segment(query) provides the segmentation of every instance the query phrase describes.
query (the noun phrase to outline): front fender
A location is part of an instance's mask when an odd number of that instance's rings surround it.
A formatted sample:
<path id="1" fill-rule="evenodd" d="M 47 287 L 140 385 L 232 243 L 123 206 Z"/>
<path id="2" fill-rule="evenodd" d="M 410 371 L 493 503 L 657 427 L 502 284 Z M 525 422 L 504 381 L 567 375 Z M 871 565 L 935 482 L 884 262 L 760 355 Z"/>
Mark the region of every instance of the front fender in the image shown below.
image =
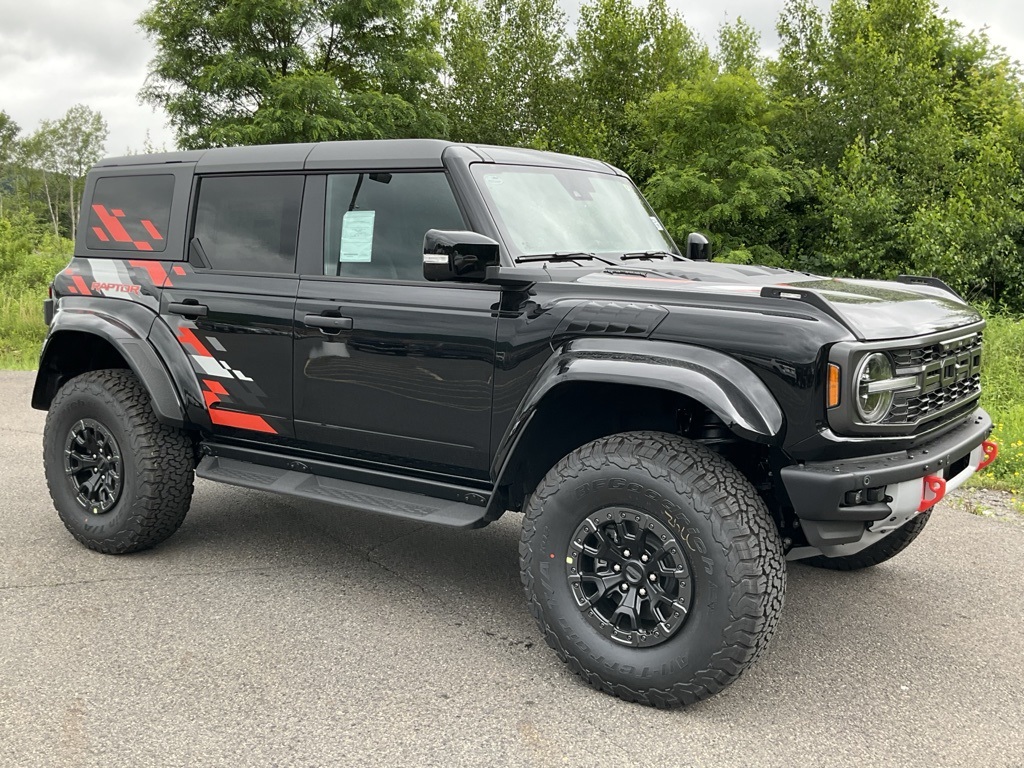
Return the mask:
<path id="1" fill-rule="evenodd" d="M 109 299 L 99 300 L 86 297 L 63 297 L 59 303 L 42 350 L 32 397 L 32 407 L 46 411 L 62 380 L 62 371 L 56 352 L 71 334 L 85 334 L 101 338 L 117 351 L 149 392 L 154 411 L 161 422 L 181 427 L 185 422 L 183 405 L 176 386 L 166 365 L 147 338 L 157 316 L 151 309 L 140 304 L 126 301 L 116 303 L 116 314 L 110 311 L 112 307 Z"/>
<path id="2" fill-rule="evenodd" d="M 542 400 L 554 388 L 565 383 L 583 381 L 641 386 L 671 391 L 688 397 L 702 404 L 710 410 L 739 437 L 764 444 L 776 444 L 780 439 L 784 421 L 782 410 L 767 387 L 749 368 L 730 356 L 710 349 L 672 342 L 599 338 L 583 338 L 564 344 L 544 365 L 518 408 L 498 449 L 492 468 L 499 478 L 518 441 Z"/>

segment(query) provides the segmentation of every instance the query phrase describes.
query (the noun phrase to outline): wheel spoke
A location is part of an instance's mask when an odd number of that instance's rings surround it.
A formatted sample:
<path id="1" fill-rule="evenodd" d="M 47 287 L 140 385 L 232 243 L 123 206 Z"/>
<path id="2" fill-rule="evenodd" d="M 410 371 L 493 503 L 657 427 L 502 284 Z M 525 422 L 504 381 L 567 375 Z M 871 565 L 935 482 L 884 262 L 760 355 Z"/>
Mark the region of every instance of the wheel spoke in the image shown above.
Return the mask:
<path id="1" fill-rule="evenodd" d="M 611 619 L 612 625 L 618 627 L 620 618 L 628 619 L 630 631 L 636 631 L 640 629 L 639 620 L 639 608 L 640 598 L 635 590 L 631 589 L 624 596 L 620 604 L 613 613 Z"/>
<path id="2" fill-rule="evenodd" d="M 588 610 L 600 601 L 612 590 L 618 587 L 625 579 L 619 574 L 610 574 L 602 576 L 595 574 L 582 574 L 578 575 L 571 575 L 569 579 L 570 583 L 583 583 L 595 585 L 597 590 L 592 594 L 582 594 L 586 601 L 585 605 L 580 606 L 581 610 Z"/>

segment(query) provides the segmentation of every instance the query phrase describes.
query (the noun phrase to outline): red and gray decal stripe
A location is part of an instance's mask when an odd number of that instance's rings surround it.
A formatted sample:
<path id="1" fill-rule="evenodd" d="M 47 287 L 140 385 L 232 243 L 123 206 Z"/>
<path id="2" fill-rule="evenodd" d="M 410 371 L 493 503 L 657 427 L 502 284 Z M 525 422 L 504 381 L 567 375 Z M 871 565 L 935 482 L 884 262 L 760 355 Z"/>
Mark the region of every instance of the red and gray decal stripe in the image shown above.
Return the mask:
<path id="1" fill-rule="evenodd" d="M 222 402 L 222 397 L 230 397 L 228 390 L 218 380 L 202 379 L 204 387 L 203 394 L 210 418 L 213 424 L 266 433 L 276 433 L 275 429 L 260 415 L 215 407 Z"/>
<path id="2" fill-rule="evenodd" d="M 253 381 L 240 371 L 233 369 L 211 352 L 211 347 L 218 351 L 223 351 L 223 346 L 212 337 L 202 339 L 197 332 L 198 328 L 190 321 L 182 320 L 177 327 L 175 335 L 185 350 L 203 386 L 204 401 L 212 423 L 217 425 L 267 433 L 277 433 L 276 429 L 261 415 L 220 407 L 224 404 L 231 405 L 232 396 L 228 387 L 246 387 L 243 383 Z"/>

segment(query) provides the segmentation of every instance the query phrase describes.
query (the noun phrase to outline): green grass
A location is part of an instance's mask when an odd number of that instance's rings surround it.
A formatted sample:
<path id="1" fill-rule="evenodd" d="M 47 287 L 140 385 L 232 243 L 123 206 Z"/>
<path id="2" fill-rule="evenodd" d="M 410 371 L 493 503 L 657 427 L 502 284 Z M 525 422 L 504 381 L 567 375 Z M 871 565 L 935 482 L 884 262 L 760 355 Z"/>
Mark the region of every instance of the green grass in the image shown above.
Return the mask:
<path id="1" fill-rule="evenodd" d="M 46 332 L 42 308 L 48 285 L 54 275 L 65 267 L 73 251 L 73 242 L 55 235 L 23 212 L 16 212 L 6 217 L 0 217 L 0 368 L 31 369 L 36 367 L 42 342 Z"/>
<path id="2" fill-rule="evenodd" d="M 46 295 L 46 288 L 24 288 L 12 290 L 5 284 L 0 284 L 0 369 L 30 370 L 36 368 L 41 347 L 46 331 L 43 315 L 43 301 Z"/>
<path id="3" fill-rule="evenodd" d="M 993 316 L 988 318 L 984 342 L 982 382 L 983 386 L 982 404 L 991 415 L 995 424 L 993 438 L 1000 446 L 999 459 L 974 480 L 976 484 L 1010 491 L 1015 494 L 1024 494 L 1024 322 L 1019 318 L 1004 316 Z"/>

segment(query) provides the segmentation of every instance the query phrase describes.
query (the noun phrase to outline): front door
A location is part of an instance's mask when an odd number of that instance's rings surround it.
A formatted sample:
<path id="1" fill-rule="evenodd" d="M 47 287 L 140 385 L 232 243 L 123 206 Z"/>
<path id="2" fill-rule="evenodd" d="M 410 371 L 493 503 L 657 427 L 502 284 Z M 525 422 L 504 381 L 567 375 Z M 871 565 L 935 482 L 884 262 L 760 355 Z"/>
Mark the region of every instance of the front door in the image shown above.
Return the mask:
<path id="1" fill-rule="evenodd" d="M 489 286 L 449 283 L 428 283 L 422 279 L 422 237 L 428 229 L 466 229 L 465 224 L 444 172 L 335 174 L 327 177 L 322 271 L 301 276 L 295 311 L 295 436 L 319 449 L 398 470 L 409 469 L 486 480 L 489 466 L 490 421 L 499 289 Z"/>

